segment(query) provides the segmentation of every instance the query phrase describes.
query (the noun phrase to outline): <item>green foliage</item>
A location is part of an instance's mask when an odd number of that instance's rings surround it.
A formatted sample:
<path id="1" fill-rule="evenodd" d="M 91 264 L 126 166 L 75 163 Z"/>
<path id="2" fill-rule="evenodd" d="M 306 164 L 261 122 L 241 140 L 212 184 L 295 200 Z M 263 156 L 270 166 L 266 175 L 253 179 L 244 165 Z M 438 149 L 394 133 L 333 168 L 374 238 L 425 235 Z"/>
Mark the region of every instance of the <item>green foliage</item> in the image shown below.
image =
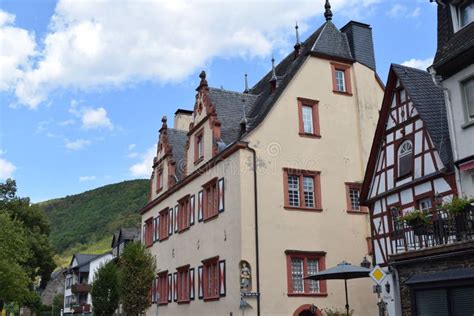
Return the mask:
<path id="1" fill-rule="evenodd" d="M 467 211 L 468 206 L 473 202 L 474 202 L 474 199 L 471 199 L 460 197 L 455 196 L 451 201 L 444 203 L 442 207 L 451 215 L 455 216 L 463 213 Z"/>
<path id="2" fill-rule="evenodd" d="M 55 256 L 55 261 L 57 266 L 61 267 L 65 267 L 69 265 L 72 256 L 76 253 L 98 254 L 102 254 L 106 252 L 110 251 L 111 245 L 111 237 L 107 236 L 100 240 L 86 244 L 78 244 L 69 248 L 65 251 L 60 254 Z"/>
<path id="3" fill-rule="evenodd" d="M 64 295 L 61 293 L 54 296 L 53 301 L 53 307 L 54 311 L 59 311 L 63 308 L 64 304 Z"/>
<path id="4" fill-rule="evenodd" d="M 4 210 L 0 210 L 0 285 L 0 304 L 4 302 L 22 301 L 25 296 L 28 295 L 28 287 L 30 283 L 29 277 L 23 266 L 27 260 L 31 257 L 31 252 L 27 245 L 27 236 L 20 222 L 12 219 Z"/>
<path id="5" fill-rule="evenodd" d="M 138 212 L 147 202 L 149 190 L 149 180 L 132 180 L 106 186 L 89 191 L 80 194 L 52 200 L 37 204 L 47 215 L 52 228 L 50 238 L 57 251 L 62 253 L 69 248 L 92 244 L 107 237 L 110 243 L 111 234 L 121 227 L 137 227 L 141 221 Z"/>
<path id="6" fill-rule="evenodd" d="M 401 220 L 405 221 L 408 225 L 413 227 L 421 225 L 425 225 L 429 224 L 429 220 L 428 216 L 425 212 L 418 210 L 414 210 L 410 212 L 401 217 Z"/>
<path id="7" fill-rule="evenodd" d="M 119 278 L 121 302 L 123 306 L 126 315 L 131 316 L 137 316 L 144 313 L 147 308 L 151 305 L 151 299 L 149 295 L 156 271 L 156 263 L 155 258 L 141 243 L 130 243 L 125 248 L 123 254 L 120 258 L 119 265 Z"/>
<path id="8" fill-rule="evenodd" d="M 326 308 L 322 310 L 322 315 L 324 316 L 352 316 L 354 312 L 354 310 L 350 310 L 348 315 L 347 314 L 346 310 L 334 309 L 330 308 Z"/>
<path id="9" fill-rule="evenodd" d="M 118 270 L 118 268 L 114 261 L 110 261 L 99 268 L 95 273 L 94 279 L 91 292 L 92 299 L 92 303 L 94 307 L 94 313 L 99 316 L 106 316 L 113 315 L 114 311 L 118 308 L 119 300 Z"/>

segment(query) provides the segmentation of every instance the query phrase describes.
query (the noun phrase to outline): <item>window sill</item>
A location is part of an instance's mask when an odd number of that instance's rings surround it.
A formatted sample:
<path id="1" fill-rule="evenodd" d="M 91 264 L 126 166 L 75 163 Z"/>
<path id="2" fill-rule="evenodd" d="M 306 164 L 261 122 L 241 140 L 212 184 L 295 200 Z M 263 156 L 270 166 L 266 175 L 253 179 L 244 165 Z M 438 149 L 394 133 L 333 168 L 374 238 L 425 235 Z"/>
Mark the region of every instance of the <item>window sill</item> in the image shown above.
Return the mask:
<path id="1" fill-rule="evenodd" d="M 178 233 L 180 234 L 185 232 L 186 231 L 190 229 L 190 226 L 186 227 L 182 229 L 178 229 Z"/>
<path id="2" fill-rule="evenodd" d="M 349 214 L 367 215 L 370 214 L 366 211 L 349 210 L 348 210 L 345 211 Z"/>
<path id="3" fill-rule="evenodd" d="M 154 243 L 153 242 L 150 244 L 146 244 L 145 247 L 148 248 L 152 247 Z"/>
<path id="4" fill-rule="evenodd" d="M 189 304 L 190 302 L 189 298 L 188 300 L 178 300 L 178 302 L 177 303 L 181 305 L 182 304 Z"/>
<path id="5" fill-rule="evenodd" d="M 194 161 L 194 165 L 198 165 L 200 163 L 204 160 L 204 158 L 202 155 L 201 157 Z"/>
<path id="6" fill-rule="evenodd" d="M 294 210 L 296 211 L 300 211 L 317 212 L 321 212 L 324 210 L 321 208 L 308 208 L 302 207 L 288 206 L 284 206 L 284 209 L 292 211 Z"/>
<path id="7" fill-rule="evenodd" d="M 161 238 L 160 237 L 159 242 L 161 242 L 166 241 L 169 237 L 168 235 L 167 237 Z"/>
<path id="8" fill-rule="evenodd" d="M 204 218 L 203 217 L 203 222 L 208 222 L 213 220 L 217 218 L 219 214 L 218 212 L 217 214 L 215 214 L 211 216 Z"/>
<path id="9" fill-rule="evenodd" d="M 395 177 L 395 181 L 400 181 L 405 179 L 411 176 L 412 176 L 412 172 L 409 172 L 409 173 Z"/>
<path id="10" fill-rule="evenodd" d="M 321 137 L 321 135 L 306 133 L 301 133 L 300 131 L 299 135 L 300 137 L 315 138 L 320 139 Z"/>
<path id="11" fill-rule="evenodd" d="M 161 306 L 168 305 L 168 302 L 159 302 L 158 305 Z"/>
<path id="12" fill-rule="evenodd" d="M 157 189 L 155 193 L 157 194 L 161 192 L 163 189 L 163 187 L 162 187 L 158 189 Z"/>
<path id="13" fill-rule="evenodd" d="M 466 122 L 466 123 L 461 125 L 461 127 L 462 129 L 466 129 L 472 127 L 474 127 L 474 121 L 469 121 L 471 122 Z"/>
<path id="14" fill-rule="evenodd" d="M 288 293 L 286 294 L 290 297 L 326 297 L 329 295 L 326 293 Z"/>
<path id="15" fill-rule="evenodd" d="M 205 297 L 202 299 L 206 302 L 211 301 L 215 301 L 220 299 L 220 297 L 218 296 L 214 296 L 212 297 Z"/>
<path id="16" fill-rule="evenodd" d="M 333 90 L 333 93 L 341 95 L 352 96 L 353 94 L 349 92 L 344 92 L 336 90 Z"/>

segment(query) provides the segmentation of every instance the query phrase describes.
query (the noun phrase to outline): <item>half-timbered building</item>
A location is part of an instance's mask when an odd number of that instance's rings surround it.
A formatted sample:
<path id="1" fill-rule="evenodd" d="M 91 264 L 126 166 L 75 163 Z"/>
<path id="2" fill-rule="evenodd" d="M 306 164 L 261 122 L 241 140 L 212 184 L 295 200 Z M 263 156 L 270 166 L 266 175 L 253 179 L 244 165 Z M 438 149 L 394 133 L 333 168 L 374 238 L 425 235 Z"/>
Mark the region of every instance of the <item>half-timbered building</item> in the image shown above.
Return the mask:
<path id="1" fill-rule="evenodd" d="M 331 7 L 327 1 L 325 15 L 326 21 L 304 41 L 300 42 L 298 34 L 294 49 L 278 64 L 273 63 L 270 71 L 252 87 L 239 92 L 210 87 L 205 72 L 200 73 L 195 102 L 188 110 L 177 110 L 172 128 L 167 119 L 163 118 L 152 172 L 150 201 L 142 210 L 143 242 L 157 258 L 158 272 L 152 291 L 153 304 L 146 313 L 150 315 L 308 315 L 324 308 L 344 309 L 344 282 L 308 281 L 305 277 L 345 260 L 357 265 L 371 251 L 367 239 L 369 235 L 368 212 L 359 205 L 360 188 L 383 93 L 383 87 L 376 74 L 370 25 L 352 21 L 340 29 L 333 25 Z M 377 302 L 370 292 L 370 280 L 356 280 L 349 285 L 353 294 L 351 304 L 357 315 L 373 315 Z"/>
<path id="2" fill-rule="evenodd" d="M 361 192 L 361 202 L 369 207 L 374 251 L 374 261 L 388 273 L 380 289 L 390 315 L 461 315 L 468 310 L 460 307 L 470 303 L 466 300 L 474 295 L 474 276 L 473 272 L 474 260 L 471 224 L 466 222 L 461 223 L 468 233 L 459 235 L 459 226 L 440 208 L 441 204 L 457 195 L 455 176 L 443 89 L 437 86 L 428 72 L 403 66 L 391 64 L 386 89 Z M 427 214 L 419 224 L 409 224 L 407 214 L 421 214 Z M 454 313 L 454 305 L 458 305 L 458 313 Z M 464 288 L 466 296 L 458 294 Z"/>

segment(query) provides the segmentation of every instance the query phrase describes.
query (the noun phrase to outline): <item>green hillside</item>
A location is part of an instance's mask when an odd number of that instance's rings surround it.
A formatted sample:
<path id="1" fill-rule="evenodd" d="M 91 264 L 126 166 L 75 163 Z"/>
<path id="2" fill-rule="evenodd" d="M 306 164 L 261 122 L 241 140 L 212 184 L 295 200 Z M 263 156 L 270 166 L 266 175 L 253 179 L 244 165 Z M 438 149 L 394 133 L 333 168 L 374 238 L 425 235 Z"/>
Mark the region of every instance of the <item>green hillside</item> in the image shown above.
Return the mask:
<path id="1" fill-rule="evenodd" d="M 107 240 L 111 241 L 112 233 L 121 227 L 138 227 L 141 219 L 137 211 L 146 204 L 149 192 L 149 180 L 132 180 L 105 186 L 79 194 L 42 202 L 38 204 L 45 212 L 51 224 L 51 230 L 50 239 L 59 254 L 68 255 L 72 251 L 94 248 L 94 245 L 101 245 L 100 252 L 106 246 Z"/>

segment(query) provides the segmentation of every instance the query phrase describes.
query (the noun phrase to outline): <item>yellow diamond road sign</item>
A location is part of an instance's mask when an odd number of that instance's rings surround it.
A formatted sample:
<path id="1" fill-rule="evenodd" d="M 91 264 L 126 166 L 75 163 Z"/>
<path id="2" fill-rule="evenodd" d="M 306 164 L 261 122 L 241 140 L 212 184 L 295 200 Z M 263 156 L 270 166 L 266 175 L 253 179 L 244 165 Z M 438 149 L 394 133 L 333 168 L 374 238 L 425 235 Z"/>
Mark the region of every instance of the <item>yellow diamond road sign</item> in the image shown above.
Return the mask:
<path id="1" fill-rule="evenodd" d="M 382 267 L 381 269 L 378 265 L 373 268 L 369 275 L 377 284 L 381 284 L 381 283 L 387 274 L 383 271 Z"/>

